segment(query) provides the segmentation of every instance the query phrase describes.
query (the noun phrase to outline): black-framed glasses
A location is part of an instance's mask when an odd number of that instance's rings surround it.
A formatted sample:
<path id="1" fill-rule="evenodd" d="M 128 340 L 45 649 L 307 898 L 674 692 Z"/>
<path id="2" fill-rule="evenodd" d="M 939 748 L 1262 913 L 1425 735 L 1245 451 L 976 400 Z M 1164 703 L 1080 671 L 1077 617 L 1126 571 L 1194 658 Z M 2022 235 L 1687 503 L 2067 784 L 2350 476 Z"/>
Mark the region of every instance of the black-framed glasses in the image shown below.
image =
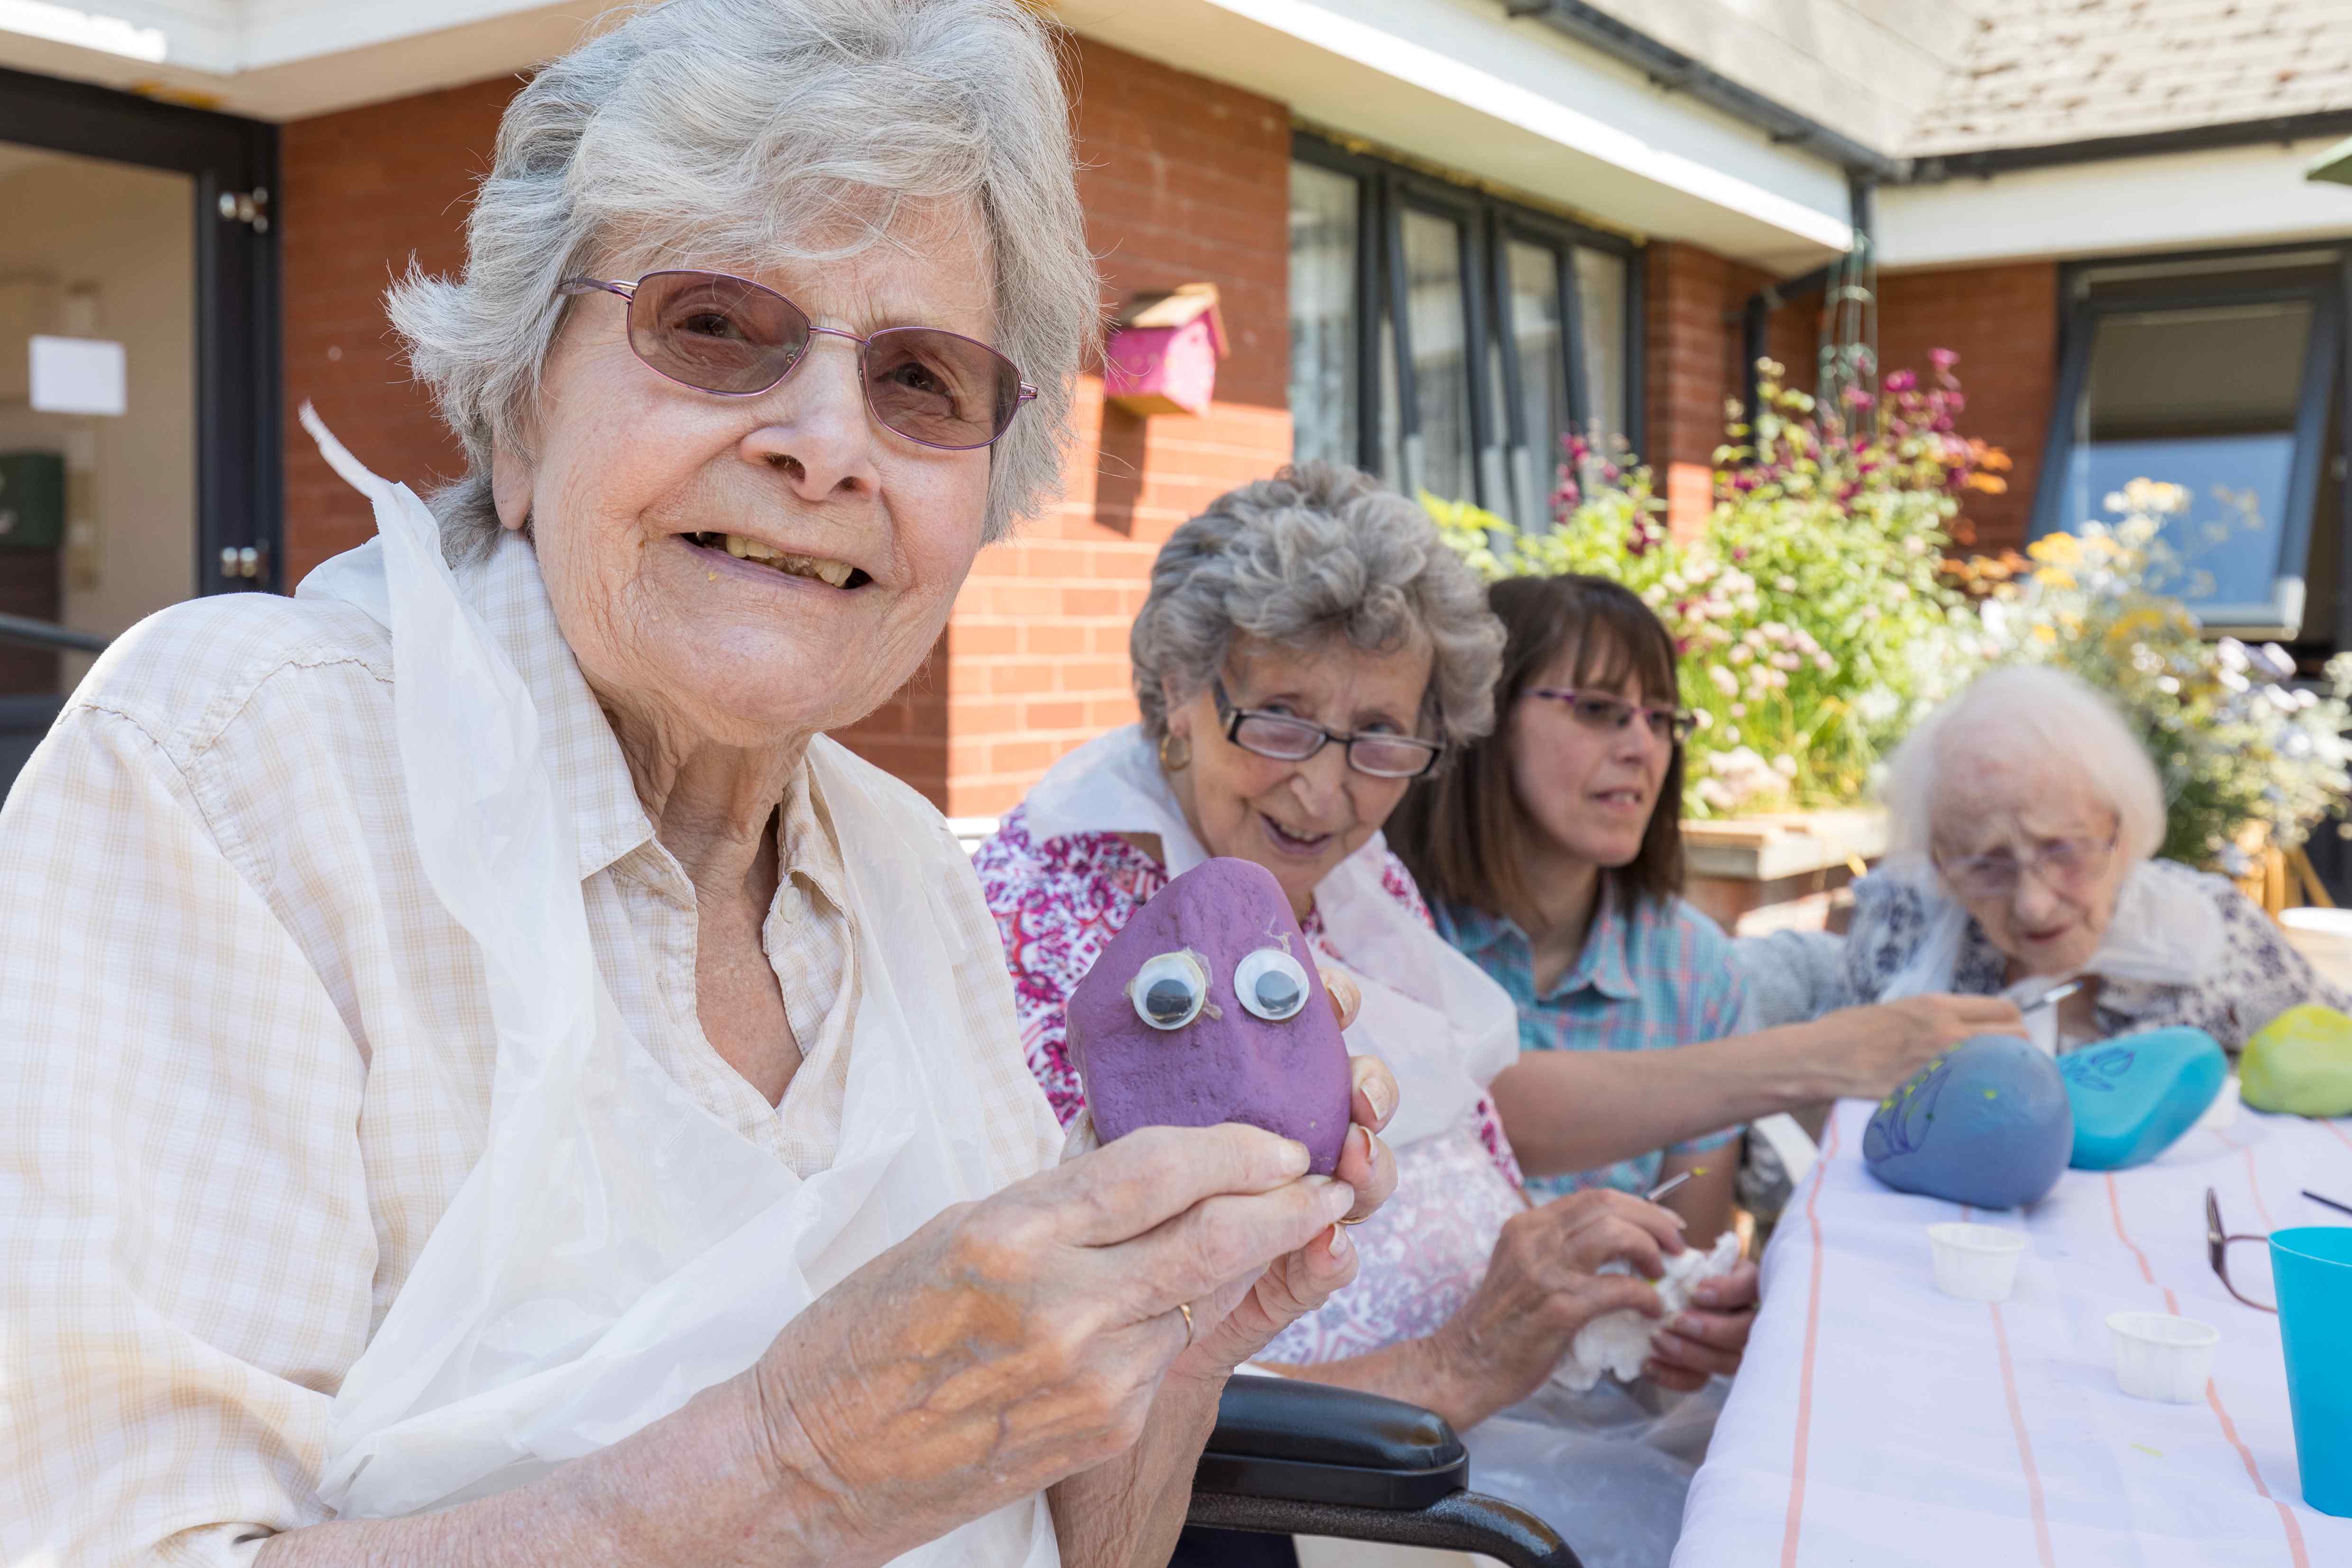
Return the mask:
<path id="1" fill-rule="evenodd" d="M 1686 741 L 1696 726 L 1696 715 L 1676 706 L 1640 704 L 1610 694 L 1549 688 L 1528 688 L 1526 696 L 1561 703 L 1581 727 L 1599 731 L 1622 731 L 1639 717 L 1655 738 L 1672 746 Z"/>
<path id="2" fill-rule="evenodd" d="M 2231 1279 L 2228 1268 L 2228 1248 L 2234 1244 L 2252 1242 L 2267 1246 L 2268 1237 L 2264 1236 L 2226 1233 L 2220 1214 L 2216 1191 L 2209 1185 L 2205 1196 L 2207 1244 L 2210 1265 L 2230 1294 L 2240 1302 L 2259 1310 L 2274 1313 L 2279 1310 L 2274 1304 L 2267 1304 L 2249 1297 Z"/>
<path id="3" fill-rule="evenodd" d="M 2008 851 L 1949 859 L 1937 858 L 1937 868 L 1957 890 L 1969 897 L 2005 898 L 2012 893 L 2024 875 L 2032 873 L 2054 890 L 2070 893 L 2102 876 L 2119 841 L 2119 832 L 2102 838 L 2085 835 L 2047 841 L 2035 850 L 2021 856 Z"/>
<path id="4" fill-rule="evenodd" d="M 764 285 L 727 274 L 694 269 L 664 269 L 630 281 L 578 277 L 564 280 L 557 292 L 568 296 L 604 290 L 627 300 L 627 340 L 640 361 L 667 379 L 699 391 L 732 397 L 756 396 L 769 391 L 795 370 L 816 335 L 841 337 L 856 346 L 864 396 L 876 421 L 914 443 L 943 450 L 971 450 L 1000 440 L 1020 407 L 1038 395 L 1012 362 L 984 342 L 940 329 L 917 326 L 889 328 L 866 335 L 815 325 L 799 306 Z"/>
<path id="5" fill-rule="evenodd" d="M 1370 776 L 1387 779 L 1410 779 L 1423 776 L 1437 764 L 1444 749 L 1440 742 L 1412 736 L 1379 731 L 1341 732 L 1294 715 L 1234 707 L 1219 679 L 1213 682 L 1213 693 L 1226 739 L 1245 751 L 1274 760 L 1298 762 L 1312 757 L 1331 742 L 1343 744 L 1349 767 Z"/>

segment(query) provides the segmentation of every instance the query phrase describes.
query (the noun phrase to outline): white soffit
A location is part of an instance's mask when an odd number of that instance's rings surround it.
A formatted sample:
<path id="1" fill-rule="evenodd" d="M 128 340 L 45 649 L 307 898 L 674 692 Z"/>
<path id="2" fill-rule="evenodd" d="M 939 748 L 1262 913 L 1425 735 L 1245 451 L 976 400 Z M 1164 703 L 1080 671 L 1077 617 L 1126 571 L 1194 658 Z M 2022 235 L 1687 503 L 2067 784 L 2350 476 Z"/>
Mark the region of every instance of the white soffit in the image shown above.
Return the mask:
<path id="1" fill-rule="evenodd" d="M 2352 187 L 2308 182 L 2304 171 L 2326 142 L 2315 141 L 2094 163 L 1882 190 L 1877 209 L 1881 265 L 1893 268 L 1969 265 L 2017 259 L 2192 249 L 2324 237 L 2352 238 Z"/>
<path id="2" fill-rule="evenodd" d="M 1448 167 L 1565 204 L 1649 235 L 1691 240 L 1743 259 L 1800 270 L 1851 246 L 1843 174 L 1832 165 L 1772 144 L 1760 133 L 1651 86 L 1640 76 L 1529 22 L 1510 22 L 1498 0 L 1061 0 L 1055 14 L 1080 35 L 1279 100 L 1302 118 Z"/>
<path id="3" fill-rule="evenodd" d="M 612 5 L 593 0 L 551 5 L 539 0 L 0 0 L 0 65 L 185 100 L 261 119 L 285 121 L 466 83 L 530 68 L 572 47 Z"/>

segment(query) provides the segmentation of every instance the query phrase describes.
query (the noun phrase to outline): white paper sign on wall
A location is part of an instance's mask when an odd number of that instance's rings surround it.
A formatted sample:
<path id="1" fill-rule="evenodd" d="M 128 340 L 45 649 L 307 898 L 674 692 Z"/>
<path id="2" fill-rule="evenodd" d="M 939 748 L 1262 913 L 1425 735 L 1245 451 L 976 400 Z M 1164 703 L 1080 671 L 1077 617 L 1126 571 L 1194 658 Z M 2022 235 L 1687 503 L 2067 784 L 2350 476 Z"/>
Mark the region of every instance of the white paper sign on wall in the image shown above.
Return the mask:
<path id="1" fill-rule="evenodd" d="M 36 412 L 121 416 L 127 410 L 126 350 L 121 342 L 36 335 L 29 339 L 30 404 Z"/>

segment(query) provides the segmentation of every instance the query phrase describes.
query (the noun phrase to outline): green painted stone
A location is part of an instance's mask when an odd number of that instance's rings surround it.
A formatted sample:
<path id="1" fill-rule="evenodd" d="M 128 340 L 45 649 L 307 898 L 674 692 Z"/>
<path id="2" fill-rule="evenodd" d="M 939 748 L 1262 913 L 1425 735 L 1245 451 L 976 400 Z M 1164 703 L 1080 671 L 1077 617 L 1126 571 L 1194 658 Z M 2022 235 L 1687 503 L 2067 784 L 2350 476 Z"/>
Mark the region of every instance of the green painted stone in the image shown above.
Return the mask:
<path id="1" fill-rule="evenodd" d="M 2257 1110 L 2325 1118 L 2352 1116 L 2352 1017 L 2328 1007 L 2305 1004 L 2289 1009 L 2255 1034 L 2245 1047 L 2239 1066 L 2243 1103 Z"/>

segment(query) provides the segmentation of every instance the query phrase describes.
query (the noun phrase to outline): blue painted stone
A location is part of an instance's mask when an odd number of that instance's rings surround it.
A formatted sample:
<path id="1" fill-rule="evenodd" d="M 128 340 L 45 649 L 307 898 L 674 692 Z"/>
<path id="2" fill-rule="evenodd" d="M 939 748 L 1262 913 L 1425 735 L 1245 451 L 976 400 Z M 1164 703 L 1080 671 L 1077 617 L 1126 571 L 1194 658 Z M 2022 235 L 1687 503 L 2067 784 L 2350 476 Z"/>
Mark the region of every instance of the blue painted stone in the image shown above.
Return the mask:
<path id="1" fill-rule="evenodd" d="M 1888 1187 L 1990 1209 L 2004 1209 L 2033 1203 L 2048 1193 L 2066 1168 L 2074 1140 L 2073 1118 L 2063 1079 L 2054 1060 L 2027 1040 L 2010 1036 L 1982 1036 L 1965 1041 L 1931 1063 L 1882 1103 L 1864 1131 L 1864 1152 L 1867 1170 Z"/>
<path id="2" fill-rule="evenodd" d="M 2169 1027 L 2123 1037 L 2066 1055 L 2057 1061 L 2072 1107 L 2074 1130 L 2071 1163 L 2075 1168 L 2102 1171 L 2126 1168 L 2154 1159 L 2192 1126 L 2218 1097 L 2228 1072 L 2225 1052 L 2209 1034 L 2194 1027 Z"/>

